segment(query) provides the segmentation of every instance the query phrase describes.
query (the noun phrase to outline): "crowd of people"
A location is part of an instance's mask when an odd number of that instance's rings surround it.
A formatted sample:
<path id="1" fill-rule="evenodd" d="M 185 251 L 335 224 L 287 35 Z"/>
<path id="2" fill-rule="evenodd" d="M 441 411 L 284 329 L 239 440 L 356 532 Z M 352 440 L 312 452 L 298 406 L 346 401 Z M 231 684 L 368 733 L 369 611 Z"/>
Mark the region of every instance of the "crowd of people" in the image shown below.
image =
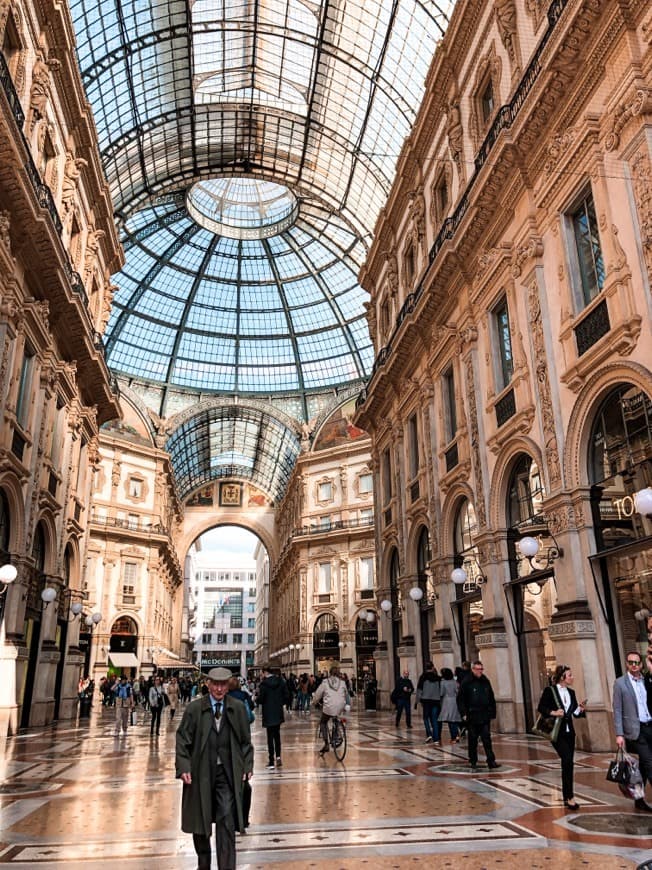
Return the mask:
<path id="1" fill-rule="evenodd" d="M 106 676 L 99 685 L 103 706 L 116 707 L 115 734 L 126 733 L 135 711 L 150 715 L 150 737 L 159 735 L 162 720 L 172 724 L 179 706 L 184 712 L 176 734 L 176 775 L 183 781 L 182 830 L 192 834 L 200 869 L 210 867 L 212 824 L 216 826 L 218 867 L 222 870 L 235 867 L 235 832 L 247 832 L 252 793 L 253 753 L 250 728 L 258 712 L 267 736 L 268 771 L 283 767 L 281 727 L 289 710 L 307 716 L 314 706 L 320 709 L 321 758 L 329 751 L 327 725 L 330 718 L 341 715 L 355 695 L 356 685 L 335 664 L 328 673 L 283 675 L 266 664 L 258 676 L 247 680 L 223 668 L 214 668 L 205 676 L 147 677 Z M 439 671 L 429 660 L 414 686 L 408 668 L 402 671 L 389 698 L 395 709 L 395 726 L 399 728 L 403 719 L 408 729 L 412 729 L 412 709 L 421 710 L 426 742 L 441 747 L 446 725 L 451 745 L 466 739 L 470 771 L 478 771 L 478 743 L 482 743 L 488 769 L 500 769 L 492 746 L 491 723 L 496 717 L 496 697 L 481 661 L 465 662 L 454 670 L 444 667 Z M 646 661 L 635 649 L 626 654 L 626 673 L 615 681 L 613 693 L 613 712 L 617 746 L 638 757 L 643 783 L 652 782 L 652 629 Z M 560 720 L 551 743 L 560 758 L 563 802 L 569 810 L 578 811 L 573 782 L 576 720 L 591 712 L 586 699 L 579 701 L 573 687 L 574 677 L 570 666 L 558 665 L 539 699 L 538 710 L 540 716 Z M 652 814 L 652 807 L 641 796 L 635 799 L 635 809 Z M 94 690 L 91 680 L 80 680 L 80 697 Z"/>

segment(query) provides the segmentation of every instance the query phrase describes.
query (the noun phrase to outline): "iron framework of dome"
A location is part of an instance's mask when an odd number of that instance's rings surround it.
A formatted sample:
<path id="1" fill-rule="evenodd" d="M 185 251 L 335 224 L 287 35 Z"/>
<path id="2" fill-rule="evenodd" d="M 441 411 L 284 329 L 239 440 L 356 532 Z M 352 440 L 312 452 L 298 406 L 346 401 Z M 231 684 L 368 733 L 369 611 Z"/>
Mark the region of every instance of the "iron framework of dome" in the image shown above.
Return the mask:
<path id="1" fill-rule="evenodd" d="M 255 0 L 251 3 L 165 0 L 71 0 L 82 77 L 95 115 L 102 156 L 126 250 L 126 266 L 117 279 L 116 307 L 107 332 L 107 359 L 114 371 L 173 386 L 232 393 L 303 393 L 364 378 L 370 370 L 372 353 L 363 308 L 365 294 L 355 281 L 379 212 L 386 200 L 402 143 L 411 130 L 436 42 L 444 32 L 456 0 Z M 250 232 L 222 233 L 219 227 L 190 219 L 197 182 L 222 184 L 230 176 L 284 186 L 297 203 L 272 231 L 262 222 Z"/>

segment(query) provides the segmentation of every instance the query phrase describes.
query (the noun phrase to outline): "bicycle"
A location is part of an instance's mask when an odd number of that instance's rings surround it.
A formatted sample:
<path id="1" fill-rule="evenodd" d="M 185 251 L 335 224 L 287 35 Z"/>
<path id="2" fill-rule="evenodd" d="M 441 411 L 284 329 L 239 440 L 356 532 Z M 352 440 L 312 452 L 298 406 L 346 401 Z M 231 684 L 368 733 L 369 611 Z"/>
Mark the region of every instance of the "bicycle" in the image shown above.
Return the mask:
<path id="1" fill-rule="evenodd" d="M 336 716 L 332 716 L 326 724 L 326 731 L 327 743 L 333 750 L 336 759 L 342 763 L 346 754 L 347 748 L 346 720 Z M 325 753 L 320 750 L 320 755 L 322 758 Z"/>

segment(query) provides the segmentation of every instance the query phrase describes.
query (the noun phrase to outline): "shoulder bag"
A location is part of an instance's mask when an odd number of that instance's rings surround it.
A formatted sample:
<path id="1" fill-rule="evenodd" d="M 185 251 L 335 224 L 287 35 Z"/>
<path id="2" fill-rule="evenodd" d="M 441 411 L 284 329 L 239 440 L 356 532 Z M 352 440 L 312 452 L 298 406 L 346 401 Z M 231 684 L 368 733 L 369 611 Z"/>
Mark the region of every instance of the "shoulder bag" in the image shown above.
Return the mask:
<path id="1" fill-rule="evenodd" d="M 562 716 L 555 717 L 551 716 L 544 716 L 540 713 L 532 729 L 532 733 L 548 740 L 553 743 L 558 739 L 562 721 L 564 717 Z M 559 707 L 563 709 L 560 699 L 558 697 L 554 687 L 551 687 L 554 696 L 558 703 Z"/>

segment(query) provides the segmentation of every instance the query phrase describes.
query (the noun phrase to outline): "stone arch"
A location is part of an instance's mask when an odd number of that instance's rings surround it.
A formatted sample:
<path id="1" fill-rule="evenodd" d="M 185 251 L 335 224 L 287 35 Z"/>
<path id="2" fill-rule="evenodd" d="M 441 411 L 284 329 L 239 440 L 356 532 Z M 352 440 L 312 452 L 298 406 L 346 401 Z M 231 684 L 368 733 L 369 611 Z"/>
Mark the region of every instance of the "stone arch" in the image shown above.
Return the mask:
<path id="1" fill-rule="evenodd" d="M 455 527 L 458 512 L 461 502 L 465 499 L 470 500 L 475 506 L 475 494 L 472 488 L 468 485 L 463 483 L 459 483 L 450 490 L 446 497 L 442 506 L 441 532 L 440 549 L 441 553 L 452 559 L 454 549 Z"/>
<path id="2" fill-rule="evenodd" d="M 542 473 L 545 466 L 540 447 L 530 437 L 519 437 L 510 442 L 508 446 L 501 452 L 495 465 L 490 488 L 490 504 L 489 525 L 495 529 L 507 528 L 506 506 L 507 492 L 511 471 L 518 456 L 525 453 L 531 457 Z"/>
<path id="3" fill-rule="evenodd" d="M 563 458 L 564 474 L 568 487 L 572 488 L 588 484 L 588 469 L 586 460 L 589 452 L 589 438 L 597 407 L 611 390 L 623 383 L 629 383 L 639 388 L 652 398 L 652 375 L 649 370 L 637 363 L 627 362 L 620 362 L 605 366 L 588 379 L 580 396 L 577 400 L 570 415 Z"/>
<path id="4" fill-rule="evenodd" d="M 50 510 L 46 508 L 37 518 L 34 528 L 34 533 L 40 522 L 43 530 L 45 549 L 44 574 L 53 575 L 57 573 L 57 536 L 56 525 L 54 516 Z"/>
<path id="5" fill-rule="evenodd" d="M 145 403 L 141 397 L 129 387 L 121 384 L 120 387 L 120 402 L 129 406 L 130 410 L 138 417 L 150 441 L 152 447 L 156 446 L 156 420 L 158 420 L 147 407 Z"/>
<path id="6" fill-rule="evenodd" d="M 14 474 L 10 473 L 0 477 L 0 487 L 3 491 L 7 499 L 10 515 L 10 532 L 9 551 L 13 553 L 24 552 L 25 532 L 24 515 L 25 515 L 23 494 L 19 481 Z"/>
<path id="7" fill-rule="evenodd" d="M 122 619 L 128 619 L 136 626 L 136 635 L 139 639 L 143 637 L 143 628 L 141 619 L 133 612 L 123 609 L 118 611 L 113 615 L 111 616 L 108 633 L 111 634 L 114 624 Z"/>
<path id="8" fill-rule="evenodd" d="M 406 572 L 409 574 L 417 574 L 417 550 L 421 532 L 424 527 L 427 530 L 430 544 L 431 555 L 434 549 L 431 531 L 427 514 L 424 510 L 415 515 L 411 522 L 410 530 L 408 535 L 406 549 Z"/>
<path id="9" fill-rule="evenodd" d="M 236 526 L 246 530 L 257 536 L 266 548 L 270 562 L 270 577 L 279 556 L 279 549 L 278 540 L 274 533 L 274 511 L 270 509 L 262 512 L 260 517 L 253 516 L 251 511 L 247 512 L 245 517 L 227 509 L 211 508 L 209 513 L 202 516 L 190 517 L 186 514 L 184 518 L 182 534 L 177 545 L 177 552 L 185 558 L 193 542 L 204 533 L 214 528 L 222 526 Z M 264 524 L 263 520 L 266 516 L 268 523 Z"/>
<path id="10" fill-rule="evenodd" d="M 81 575 L 81 566 L 79 548 L 79 539 L 75 536 L 70 536 L 64 545 L 63 552 L 64 563 L 62 565 L 62 575 L 65 581 L 65 564 L 66 552 L 70 552 L 69 565 L 69 572 L 68 585 L 70 589 L 78 589 L 80 585 Z"/>
<path id="11" fill-rule="evenodd" d="M 398 540 L 394 534 L 384 544 L 380 563 L 380 581 L 377 586 L 384 587 L 389 587 L 390 564 L 393 551 L 396 550 L 399 558 L 399 575 L 403 573 L 400 562 L 401 558 L 401 554 Z"/>

